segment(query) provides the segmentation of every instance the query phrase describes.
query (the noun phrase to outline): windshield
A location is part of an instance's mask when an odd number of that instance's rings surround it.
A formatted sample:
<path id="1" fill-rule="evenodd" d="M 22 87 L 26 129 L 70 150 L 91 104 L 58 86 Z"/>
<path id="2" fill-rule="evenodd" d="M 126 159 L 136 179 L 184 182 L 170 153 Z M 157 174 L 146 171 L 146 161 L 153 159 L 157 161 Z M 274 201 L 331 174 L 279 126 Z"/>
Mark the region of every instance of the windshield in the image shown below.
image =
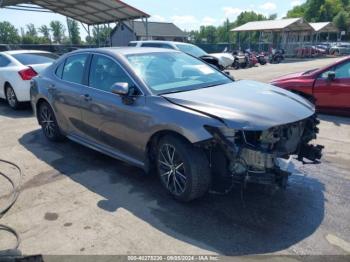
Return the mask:
<path id="1" fill-rule="evenodd" d="M 31 65 L 40 64 L 53 63 L 58 57 L 58 56 L 52 53 L 20 53 L 18 54 L 13 54 L 12 56 L 22 64 L 25 65 Z"/>
<path id="2" fill-rule="evenodd" d="M 230 78 L 199 60 L 184 53 L 176 52 L 161 52 L 157 53 L 149 53 L 128 55 L 127 58 L 133 68 L 138 76 L 143 79 L 155 95 L 156 94 L 161 94 L 186 91 L 218 85 L 224 84 L 232 82 Z"/>
<path id="3" fill-rule="evenodd" d="M 196 57 L 201 57 L 208 54 L 205 51 L 198 47 L 193 45 L 185 44 L 176 44 L 175 46 L 181 51 L 185 53 L 189 54 Z"/>

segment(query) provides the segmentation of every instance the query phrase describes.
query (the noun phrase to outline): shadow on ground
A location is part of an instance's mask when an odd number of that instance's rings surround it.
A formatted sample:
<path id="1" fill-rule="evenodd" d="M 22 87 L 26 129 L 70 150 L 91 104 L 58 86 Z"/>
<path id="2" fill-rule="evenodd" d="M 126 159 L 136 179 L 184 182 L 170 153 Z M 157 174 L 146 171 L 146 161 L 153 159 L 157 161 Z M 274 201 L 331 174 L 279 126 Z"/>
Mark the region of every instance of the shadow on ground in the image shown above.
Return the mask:
<path id="1" fill-rule="evenodd" d="M 17 110 L 13 110 L 13 109 L 9 107 L 6 101 L 2 99 L 0 99 L 0 116 L 3 116 L 11 118 L 22 118 L 33 117 L 33 112 L 31 108 L 29 103 L 24 103 L 21 107 L 21 108 Z"/>
<path id="2" fill-rule="evenodd" d="M 319 119 L 326 122 L 330 122 L 337 126 L 346 125 L 350 125 L 350 117 L 340 116 L 333 115 L 319 114 Z"/>
<path id="3" fill-rule="evenodd" d="M 292 175 L 291 185 L 283 194 L 267 195 L 260 187 L 248 186 L 244 194 L 244 202 L 240 198 L 239 188 L 229 195 L 221 196 L 209 194 L 202 199 L 188 204 L 182 204 L 172 200 L 162 188 L 156 177 L 144 175 L 142 170 L 135 168 L 69 141 L 57 144 L 50 143 L 43 136 L 41 131 L 37 130 L 26 134 L 20 139 L 20 143 L 37 157 L 50 165 L 61 174 L 70 178 L 105 199 L 96 203 L 102 209 L 112 212 L 122 207 L 159 230 L 173 237 L 199 247 L 226 255 L 263 254 L 283 250 L 310 236 L 320 225 L 324 216 L 324 186 L 310 176 Z M 49 160 L 52 152 L 60 157 L 53 161 Z"/>

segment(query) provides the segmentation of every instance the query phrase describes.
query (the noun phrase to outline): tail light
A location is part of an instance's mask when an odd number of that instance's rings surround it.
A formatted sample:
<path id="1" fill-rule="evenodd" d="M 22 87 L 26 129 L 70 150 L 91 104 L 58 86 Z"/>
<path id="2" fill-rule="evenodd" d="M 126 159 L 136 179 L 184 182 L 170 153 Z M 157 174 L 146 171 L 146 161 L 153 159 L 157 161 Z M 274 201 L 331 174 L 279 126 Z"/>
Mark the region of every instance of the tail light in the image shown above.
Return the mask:
<path id="1" fill-rule="evenodd" d="M 29 67 L 27 68 L 22 70 L 18 72 L 22 79 L 23 80 L 30 80 L 34 77 L 38 75 L 38 74 L 33 68 Z"/>

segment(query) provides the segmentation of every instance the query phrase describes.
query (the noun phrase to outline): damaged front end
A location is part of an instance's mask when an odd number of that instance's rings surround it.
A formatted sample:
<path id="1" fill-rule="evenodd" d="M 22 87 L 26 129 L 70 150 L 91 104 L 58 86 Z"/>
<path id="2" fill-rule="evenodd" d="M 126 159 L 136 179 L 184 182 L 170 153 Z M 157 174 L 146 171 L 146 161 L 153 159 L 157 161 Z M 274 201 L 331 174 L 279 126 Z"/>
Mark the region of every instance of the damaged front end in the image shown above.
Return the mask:
<path id="1" fill-rule="evenodd" d="M 318 163 L 322 156 L 322 152 L 323 146 L 310 144 L 311 140 L 315 139 L 319 131 L 318 127 L 319 121 L 315 115 L 297 122 L 270 128 L 264 131 L 255 131 L 237 130 L 226 127 L 216 128 L 218 127 L 204 126 L 213 135 L 213 139 L 200 144 L 205 147 L 209 158 L 214 180 L 214 185 L 228 180 L 239 183 L 247 183 L 249 182 L 261 184 L 277 186 L 281 188 L 285 188 L 287 184 L 287 180 L 291 173 L 286 170 L 282 170 L 279 163 L 283 159 L 289 159 L 293 155 L 297 156 L 298 160 L 304 163 Z"/>

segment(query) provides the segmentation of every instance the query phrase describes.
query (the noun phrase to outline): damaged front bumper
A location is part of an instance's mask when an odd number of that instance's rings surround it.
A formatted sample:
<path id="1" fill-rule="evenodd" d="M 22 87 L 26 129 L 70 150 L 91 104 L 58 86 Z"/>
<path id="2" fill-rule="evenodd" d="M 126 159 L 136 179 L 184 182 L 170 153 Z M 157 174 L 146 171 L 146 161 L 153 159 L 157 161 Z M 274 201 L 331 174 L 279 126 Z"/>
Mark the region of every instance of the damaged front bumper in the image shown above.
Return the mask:
<path id="1" fill-rule="evenodd" d="M 275 185 L 282 188 L 286 188 L 288 178 L 291 174 L 286 167 L 282 168 L 281 162 L 290 159 L 294 154 L 301 163 L 318 163 L 322 156 L 322 152 L 323 146 L 309 143 L 317 137 L 319 121 L 316 114 L 306 119 L 293 123 L 275 127 L 269 129 L 264 131 L 253 131 L 237 130 L 226 127 L 216 128 L 218 127 L 204 126 L 213 135 L 213 139 L 203 145 L 209 154 L 210 165 L 214 174 L 214 180 L 220 180 L 224 181 L 228 178 L 234 182 L 245 183 L 249 182 L 268 185 Z"/>

